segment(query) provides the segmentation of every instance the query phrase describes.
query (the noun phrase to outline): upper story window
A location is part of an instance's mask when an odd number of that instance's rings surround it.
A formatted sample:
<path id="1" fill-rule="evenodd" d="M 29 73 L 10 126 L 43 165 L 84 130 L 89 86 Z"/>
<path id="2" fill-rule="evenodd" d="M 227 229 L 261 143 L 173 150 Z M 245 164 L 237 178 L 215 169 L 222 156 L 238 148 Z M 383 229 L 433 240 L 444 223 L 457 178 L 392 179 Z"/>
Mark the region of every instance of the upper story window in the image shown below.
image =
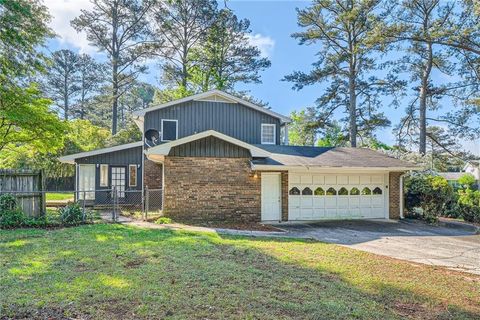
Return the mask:
<path id="1" fill-rule="evenodd" d="M 275 140 L 276 128 L 275 124 L 262 124 L 261 127 L 261 144 L 275 144 Z"/>
<path id="2" fill-rule="evenodd" d="M 178 120 L 176 120 L 162 119 L 161 123 L 162 129 L 161 127 L 162 135 L 162 141 L 169 141 L 176 140 L 178 137 Z"/>

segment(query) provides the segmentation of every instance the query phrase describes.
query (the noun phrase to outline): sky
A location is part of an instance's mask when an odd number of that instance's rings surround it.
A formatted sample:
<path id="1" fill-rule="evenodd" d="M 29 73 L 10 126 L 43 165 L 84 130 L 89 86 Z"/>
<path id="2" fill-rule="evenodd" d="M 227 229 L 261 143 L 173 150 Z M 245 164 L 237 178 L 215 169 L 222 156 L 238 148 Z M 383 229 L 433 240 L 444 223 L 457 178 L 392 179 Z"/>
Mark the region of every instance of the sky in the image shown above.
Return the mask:
<path id="1" fill-rule="evenodd" d="M 240 85 L 237 89 L 250 91 L 252 96 L 268 103 L 272 110 L 286 115 L 295 110 L 299 110 L 309 106 L 314 106 L 316 100 L 322 93 L 325 84 L 313 85 L 298 91 L 292 90 L 292 84 L 281 80 L 284 76 L 297 70 L 308 72 L 315 59 L 315 54 L 318 50 L 319 46 L 298 46 L 298 41 L 292 38 L 291 34 L 301 29 L 297 25 L 296 8 L 303 8 L 308 6 L 310 2 L 301 0 L 291 1 L 283 0 L 228 0 L 228 7 L 233 10 L 239 18 L 248 18 L 251 23 L 250 27 L 252 31 L 249 42 L 259 47 L 263 55 L 271 60 L 272 66 L 262 73 L 262 84 Z M 48 44 L 48 50 L 53 51 L 65 48 L 84 53 L 88 53 L 99 59 L 105 58 L 95 48 L 89 45 L 85 35 L 77 33 L 70 25 L 70 21 L 80 14 L 81 9 L 88 9 L 92 7 L 90 0 L 43 0 L 52 15 L 51 27 L 59 35 L 54 39 L 50 40 Z M 404 111 L 404 107 L 394 108 L 388 106 L 389 102 L 388 97 L 384 99 L 385 105 L 382 110 L 391 121 L 393 125 L 397 124 Z M 149 73 L 145 75 L 143 80 L 158 86 L 158 70 L 155 63 L 149 63 Z M 395 143 L 391 127 L 377 131 L 377 136 L 380 140 L 389 144 Z M 480 157 L 480 140 L 474 141 L 462 141 L 463 147 Z M 443 106 L 442 111 L 448 111 L 448 106 Z M 399 57 L 401 53 L 391 53 Z M 218 2 L 223 5 L 223 0 Z M 405 99 L 406 104 L 410 99 Z"/>

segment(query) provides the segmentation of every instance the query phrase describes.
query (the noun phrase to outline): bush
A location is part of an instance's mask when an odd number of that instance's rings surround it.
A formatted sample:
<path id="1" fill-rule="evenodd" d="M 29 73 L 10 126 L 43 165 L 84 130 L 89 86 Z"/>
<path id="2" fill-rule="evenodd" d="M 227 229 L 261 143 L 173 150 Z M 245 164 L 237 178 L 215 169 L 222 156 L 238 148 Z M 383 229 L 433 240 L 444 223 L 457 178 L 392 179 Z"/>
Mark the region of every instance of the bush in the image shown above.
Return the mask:
<path id="1" fill-rule="evenodd" d="M 422 218 L 428 222 L 437 222 L 439 215 L 446 215 L 449 211 L 451 215 L 452 208 L 456 202 L 455 199 L 455 194 L 452 187 L 448 183 L 446 179 L 442 177 L 423 174 L 415 174 L 408 179 L 405 184 L 406 188 L 406 207 L 409 213 L 415 213 L 417 208 L 420 208 L 422 213 Z"/>
<path id="2" fill-rule="evenodd" d="M 59 209 L 60 217 L 62 223 L 67 225 L 78 224 L 82 223 L 84 220 L 84 216 L 82 208 L 78 203 L 73 203 Z"/>
<path id="3" fill-rule="evenodd" d="M 476 181 L 475 177 L 472 174 L 468 173 L 463 175 L 458 179 L 458 183 L 464 188 L 471 189 L 475 185 Z"/>
<path id="4" fill-rule="evenodd" d="M 158 218 L 155 222 L 157 224 L 171 224 L 172 222 L 172 220 L 170 218 L 166 217 L 162 217 Z"/>
<path id="5" fill-rule="evenodd" d="M 9 228 L 13 228 L 25 226 L 28 226 L 28 218 L 22 211 L 17 209 L 12 209 L 14 210 L 1 210 L 0 213 L 0 228 L 4 228 L 5 229 Z"/>
<path id="6" fill-rule="evenodd" d="M 9 211 L 14 210 L 17 208 L 17 204 L 16 199 L 13 195 L 9 194 L 2 194 L 4 195 L 0 195 L 0 213 L 4 211 Z"/>
<path id="7" fill-rule="evenodd" d="M 461 215 L 465 221 L 471 222 L 480 223 L 480 191 L 474 191 L 469 188 L 465 190 L 459 190 L 459 197 L 458 202 L 459 208 Z"/>

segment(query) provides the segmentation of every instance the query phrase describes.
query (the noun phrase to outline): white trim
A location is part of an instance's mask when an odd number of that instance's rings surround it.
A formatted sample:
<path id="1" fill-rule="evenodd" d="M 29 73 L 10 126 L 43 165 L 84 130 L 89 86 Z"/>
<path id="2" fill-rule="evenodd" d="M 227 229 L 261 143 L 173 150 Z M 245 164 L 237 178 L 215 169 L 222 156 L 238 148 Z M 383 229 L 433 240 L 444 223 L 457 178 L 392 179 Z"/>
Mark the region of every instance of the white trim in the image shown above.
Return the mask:
<path id="1" fill-rule="evenodd" d="M 174 140 L 176 140 L 178 139 L 178 120 L 176 119 L 161 119 L 161 140 L 162 142 L 166 142 L 173 141 L 173 140 L 164 140 L 163 136 L 164 136 L 163 124 L 165 120 L 166 121 L 175 122 L 176 124 L 176 136 Z"/>
<path id="2" fill-rule="evenodd" d="M 205 99 L 214 95 L 217 95 L 225 99 L 238 103 L 256 110 L 270 115 L 281 120 L 286 123 L 291 122 L 291 119 L 287 117 L 275 112 L 260 106 L 254 104 L 250 102 L 227 93 L 219 90 L 212 90 L 206 92 L 194 95 L 162 104 L 134 112 L 133 111 L 133 116 L 137 119 L 143 117 L 148 112 L 169 107 L 178 104 L 194 100 L 200 100 Z"/>
<path id="3" fill-rule="evenodd" d="M 99 186 L 102 187 L 108 187 L 109 183 L 109 165 L 107 164 L 100 164 L 99 171 L 100 169 L 99 173 L 100 177 L 99 178 Z M 102 167 L 105 167 L 105 165 L 107 169 L 106 180 L 106 184 L 102 184 Z"/>
<path id="4" fill-rule="evenodd" d="M 65 163 L 73 164 L 75 163 L 75 159 L 92 156 L 100 154 L 108 153 L 123 150 L 141 146 L 143 145 L 143 141 L 139 141 L 139 142 L 130 143 L 112 147 L 100 149 L 95 150 L 87 152 L 83 152 L 69 155 L 58 158 L 60 162 Z"/>
<path id="5" fill-rule="evenodd" d="M 136 164 L 129 164 L 128 167 L 128 186 L 131 187 L 137 187 L 138 185 L 138 169 Z M 131 182 L 131 173 L 130 168 L 133 167 L 134 167 L 135 171 L 135 183 L 134 186 Z"/>
<path id="6" fill-rule="evenodd" d="M 273 165 L 267 165 L 257 164 L 251 163 L 251 169 L 261 171 L 284 171 L 286 170 L 295 172 L 296 171 L 308 172 L 329 173 L 336 172 L 334 173 L 339 173 L 360 172 L 358 173 L 366 172 L 370 173 L 375 172 L 381 173 L 382 172 L 390 172 L 407 171 L 421 169 L 420 167 L 345 167 L 341 166 L 337 167 L 323 166 L 307 166 L 299 165 L 295 166 Z"/>
<path id="7" fill-rule="evenodd" d="M 225 141 L 239 146 L 249 150 L 252 157 L 269 157 L 270 153 L 262 149 L 247 143 L 226 135 L 213 130 L 209 130 L 192 135 L 172 141 L 152 147 L 146 150 L 145 154 L 149 157 L 149 155 L 168 155 L 172 147 L 173 147 L 197 140 L 211 136 L 218 138 Z"/>
<path id="8" fill-rule="evenodd" d="M 262 123 L 261 126 L 261 144 L 271 145 L 275 145 L 276 143 L 276 125 L 274 124 L 266 123 Z M 263 128 L 266 127 L 272 127 L 273 125 L 273 141 L 271 142 L 266 142 L 262 139 L 264 139 L 263 134 Z"/>

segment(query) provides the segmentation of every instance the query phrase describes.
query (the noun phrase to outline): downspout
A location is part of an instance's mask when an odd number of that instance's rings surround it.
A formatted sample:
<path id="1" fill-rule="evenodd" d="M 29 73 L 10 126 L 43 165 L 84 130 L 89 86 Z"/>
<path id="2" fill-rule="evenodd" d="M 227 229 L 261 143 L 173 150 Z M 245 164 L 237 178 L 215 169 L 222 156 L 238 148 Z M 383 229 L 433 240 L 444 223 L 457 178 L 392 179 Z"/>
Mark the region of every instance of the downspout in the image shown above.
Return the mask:
<path id="1" fill-rule="evenodd" d="M 399 208 L 400 212 L 400 219 L 404 219 L 404 178 L 410 175 L 411 174 L 411 170 L 410 172 L 407 172 L 401 175 L 400 176 L 400 185 L 399 200 L 400 204 Z"/>

